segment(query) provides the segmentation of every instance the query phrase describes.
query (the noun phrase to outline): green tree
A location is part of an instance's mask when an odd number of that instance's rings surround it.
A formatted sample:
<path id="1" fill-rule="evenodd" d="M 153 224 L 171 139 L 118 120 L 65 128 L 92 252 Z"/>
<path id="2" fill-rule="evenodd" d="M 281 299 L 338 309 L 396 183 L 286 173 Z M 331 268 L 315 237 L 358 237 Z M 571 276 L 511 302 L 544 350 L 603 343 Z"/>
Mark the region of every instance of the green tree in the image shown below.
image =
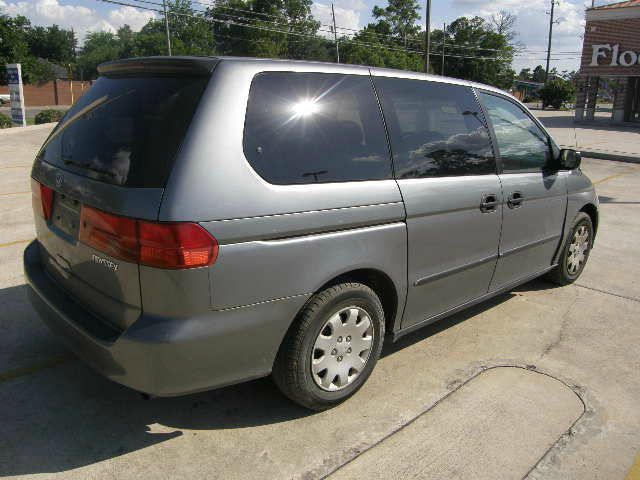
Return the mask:
<path id="1" fill-rule="evenodd" d="M 402 40 L 405 47 L 407 46 L 411 37 L 415 37 L 421 29 L 415 22 L 421 18 L 419 12 L 420 6 L 416 0 L 390 0 L 386 8 L 374 6 L 372 14 L 377 19 L 386 27 L 388 25 L 389 32 Z"/>
<path id="2" fill-rule="evenodd" d="M 84 78 L 95 78 L 97 75 L 97 66 L 101 63 L 122 58 L 120 40 L 116 34 L 109 32 L 90 32 L 86 35 L 84 44 L 78 58 L 78 69 L 82 70 Z"/>
<path id="3" fill-rule="evenodd" d="M 116 35 L 117 35 L 119 46 L 119 54 L 120 58 L 129 58 L 135 56 L 135 42 L 137 33 L 132 31 L 129 25 L 126 24 L 119 28 Z"/>
<path id="4" fill-rule="evenodd" d="M 206 12 L 207 19 L 212 23 L 217 48 L 220 53 L 227 55 L 324 60 L 330 60 L 334 58 L 331 44 L 326 40 L 317 36 L 320 25 L 311 15 L 312 0 L 227 0 L 223 2 L 218 2 Z"/>
<path id="5" fill-rule="evenodd" d="M 523 68 L 518 75 L 517 78 L 521 80 L 532 80 L 532 76 L 531 69 L 529 68 Z"/>
<path id="6" fill-rule="evenodd" d="M 374 28 L 367 27 L 351 39 L 342 39 L 340 43 L 341 61 L 352 64 L 357 64 L 400 69 L 414 71 L 422 71 L 424 64 L 422 54 L 413 52 L 403 48 L 402 45 L 388 38 L 375 35 Z"/>
<path id="7" fill-rule="evenodd" d="M 24 63 L 29 56 L 29 52 L 27 40 L 27 33 L 30 26 L 29 20 L 23 16 L 11 17 L 7 15 L 0 15 L 0 79 L 2 83 L 6 83 L 6 63 Z M 27 77 L 29 73 L 23 66 L 23 76 Z"/>
<path id="8" fill-rule="evenodd" d="M 445 73 L 449 76 L 490 84 L 503 89 L 510 88 L 516 73 L 511 68 L 514 50 L 505 34 L 496 32 L 484 19 L 477 17 L 470 18 L 460 17 L 447 26 L 445 34 L 449 52 L 446 58 Z M 434 67 L 439 64 L 440 60 L 437 55 L 434 55 Z"/>
<path id="9" fill-rule="evenodd" d="M 544 82 L 546 73 L 546 71 L 542 65 L 539 65 L 534 68 L 531 80 L 537 82 Z"/>
<path id="10" fill-rule="evenodd" d="M 192 7 L 190 0 L 169 0 L 167 4 L 172 54 L 177 55 L 213 55 L 215 51 L 214 47 L 213 32 L 210 23 L 199 16 Z M 136 56 L 163 55 L 167 54 L 164 18 L 150 20 L 135 37 L 133 51 Z"/>
<path id="11" fill-rule="evenodd" d="M 340 42 L 341 60 L 347 63 L 367 65 L 417 71 L 422 71 L 424 64 L 422 52 L 422 40 L 419 35 L 420 27 L 415 23 L 420 17 L 418 3 L 413 0 L 390 0 L 386 8 L 374 6 L 372 14 L 378 21 L 369 24 L 351 38 L 343 38 Z"/>
<path id="12" fill-rule="evenodd" d="M 50 63 L 39 60 L 39 58 L 47 59 L 53 63 L 65 65 L 73 62 L 73 47 L 75 40 L 72 32 L 61 29 L 55 25 L 50 27 L 32 27 L 29 20 L 25 17 L 20 15 L 13 17 L 6 15 L 0 15 L 0 82 L 6 82 L 6 63 L 20 63 L 22 67 L 22 75 L 24 83 L 35 83 L 56 78 Z"/>
<path id="13" fill-rule="evenodd" d="M 67 66 L 66 65 L 75 62 L 75 51 L 77 44 L 74 32 L 70 30 L 63 29 L 56 25 L 46 27 L 36 26 L 27 30 L 26 35 L 27 42 L 30 54 L 36 57 L 45 59 L 52 62 Z"/>
<path id="14" fill-rule="evenodd" d="M 571 82 L 558 77 L 548 81 L 538 92 L 544 106 L 550 106 L 558 110 L 565 102 L 567 102 L 572 99 L 572 98 L 575 93 L 575 88 Z"/>

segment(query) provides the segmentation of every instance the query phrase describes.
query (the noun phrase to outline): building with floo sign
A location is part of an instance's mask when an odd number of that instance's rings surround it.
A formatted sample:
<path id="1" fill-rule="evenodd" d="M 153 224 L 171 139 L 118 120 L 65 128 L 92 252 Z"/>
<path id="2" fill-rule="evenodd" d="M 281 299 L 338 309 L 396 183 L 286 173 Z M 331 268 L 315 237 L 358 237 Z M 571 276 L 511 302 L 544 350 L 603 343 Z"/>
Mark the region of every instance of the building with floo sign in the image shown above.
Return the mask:
<path id="1" fill-rule="evenodd" d="M 588 121 L 599 120 L 616 123 L 629 122 L 640 124 L 640 0 L 629 0 L 587 9 L 585 31 L 576 99 L 575 119 L 579 121 Z"/>

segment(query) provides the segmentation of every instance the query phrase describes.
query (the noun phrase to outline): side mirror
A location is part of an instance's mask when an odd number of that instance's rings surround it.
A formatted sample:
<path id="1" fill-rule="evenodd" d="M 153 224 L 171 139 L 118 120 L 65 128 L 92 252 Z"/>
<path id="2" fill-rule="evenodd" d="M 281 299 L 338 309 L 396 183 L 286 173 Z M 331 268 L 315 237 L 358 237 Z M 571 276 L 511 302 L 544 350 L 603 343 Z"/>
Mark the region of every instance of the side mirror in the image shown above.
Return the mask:
<path id="1" fill-rule="evenodd" d="M 565 170 L 571 170 L 575 169 L 579 167 L 581 163 L 581 153 L 575 150 L 571 149 L 563 149 L 560 151 L 559 162 L 560 169 Z"/>

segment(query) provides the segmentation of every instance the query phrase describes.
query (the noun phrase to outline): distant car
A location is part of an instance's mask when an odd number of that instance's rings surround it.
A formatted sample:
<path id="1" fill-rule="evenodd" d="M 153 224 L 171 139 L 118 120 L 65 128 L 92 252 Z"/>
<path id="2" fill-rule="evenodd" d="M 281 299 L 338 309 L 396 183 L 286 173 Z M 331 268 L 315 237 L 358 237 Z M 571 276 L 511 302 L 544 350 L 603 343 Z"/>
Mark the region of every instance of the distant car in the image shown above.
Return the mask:
<path id="1" fill-rule="evenodd" d="M 380 355 L 385 334 L 394 339 L 544 274 L 560 284 L 572 283 L 581 274 L 592 247 L 598 221 L 598 201 L 592 183 L 581 171 L 579 152 L 559 149 L 544 127 L 520 102 L 493 87 L 449 78 L 361 66 L 257 59 L 156 57 L 101 64 L 99 80 L 69 110 L 38 153 L 31 172 L 37 237 L 25 250 L 24 263 L 31 301 L 52 330 L 62 336 L 78 355 L 109 378 L 147 394 L 169 397 L 272 375 L 278 387 L 293 400 L 311 409 L 324 410 L 352 396 L 366 381 Z"/>
<path id="2" fill-rule="evenodd" d="M 6 104 L 10 102 L 10 95 L 8 94 L 0 94 L 0 104 Z"/>

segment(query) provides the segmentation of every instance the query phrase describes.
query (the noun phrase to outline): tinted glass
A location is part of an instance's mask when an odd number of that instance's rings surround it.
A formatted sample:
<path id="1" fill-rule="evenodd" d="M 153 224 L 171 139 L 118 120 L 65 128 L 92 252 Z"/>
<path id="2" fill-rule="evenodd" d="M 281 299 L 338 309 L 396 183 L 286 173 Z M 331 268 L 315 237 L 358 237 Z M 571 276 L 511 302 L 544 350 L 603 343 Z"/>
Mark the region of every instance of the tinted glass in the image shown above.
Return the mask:
<path id="1" fill-rule="evenodd" d="M 531 170 L 540 170 L 546 165 L 550 157 L 550 147 L 546 135 L 521 108 L 512 102 L 494 95 L 480 93 L 481 97 L 493 126 L 504 171 Z"/>
<path id="2" fill-rule="evenodd" d="M 44 146 L 39 155 L 45 161 L 65 169 L 106 183 L 134 187 L 162 187 L 168 177 L 175 155 L 188 127 L 207 80 L 201 77 L 185 77 L 181 78 L 161 77 L 113 78 L 101 77 L 78 101 L 66 114 Z"/>
<path id="3" fill-rule="evenodd" d="M 244 137 L 244 153 L 252 166 L 266 181 L 277 184 L 294 184 L 384 179 L 391 177 L 391 165 L 382 120 L 369 78 L 365 76 L 283 72 L 257 74 L 252 83 L 247 110 Z"/>
<path id="4" fill-rule="evenodd" d="M 375 84 L 381 100 L 390 135 L 396 173 L 397 178 L 431 177 L 488 174 L 495 172 L 495 162 L 487 130 L 474 94 L 468 87 L 416 80 L 389 78 L 375 78 Z"/>

